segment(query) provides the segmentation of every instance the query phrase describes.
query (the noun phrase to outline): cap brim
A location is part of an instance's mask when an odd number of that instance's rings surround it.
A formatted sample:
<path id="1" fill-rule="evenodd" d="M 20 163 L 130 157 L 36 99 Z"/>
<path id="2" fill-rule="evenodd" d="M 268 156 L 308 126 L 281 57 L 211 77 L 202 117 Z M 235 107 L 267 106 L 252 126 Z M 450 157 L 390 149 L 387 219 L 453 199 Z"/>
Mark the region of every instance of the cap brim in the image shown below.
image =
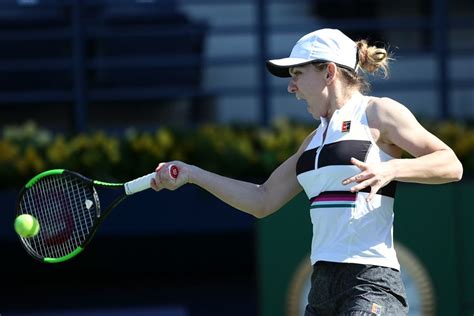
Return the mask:
<path id="1" fill-rule="evenodd" d="M 278 77 L 291 77 L 290 73 L 289 72 L 289 68 L 306 64 L 313 62 L 313 60 L 309 61 L 305 59 L 297 58 L 282 58 L 284 59 L 280 59 L 268 60 L 266 63 L 267 68 L 269 72 Z"/>

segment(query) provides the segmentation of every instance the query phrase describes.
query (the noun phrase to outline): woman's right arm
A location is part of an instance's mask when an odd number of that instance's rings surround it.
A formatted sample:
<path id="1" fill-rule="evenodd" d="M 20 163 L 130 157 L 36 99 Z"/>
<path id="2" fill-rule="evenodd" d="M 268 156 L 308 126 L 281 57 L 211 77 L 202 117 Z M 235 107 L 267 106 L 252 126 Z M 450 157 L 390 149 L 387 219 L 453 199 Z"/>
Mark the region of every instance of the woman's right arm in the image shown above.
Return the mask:
<path id="1" fill-rule="evenodd" d="M 265 183 L 260 185 L 248 182 L 241 181 L 222 176 L 182 162 L 176 161 L 160 164 L 157 169 L 157 176 L 152 182 L 152 186 L 155 190 L 159 190 L 163 188 L 173 190 L 186 183 L 194 183 L 212 194 L 224 202 L 235 208 L 252 215 L 258 218 L 262 218 L 271 214 L 278 210 L 302 190 L 296 178 L 296 163 L 299 157 L 306 147 L 314 134 L 314 131 L 304 141 L 297 152 L 280 165 L 270 176 Z M 179 174 L 177 179 L 171 178 L 168 172 L 162 170 L 167 170 L 168 164 L 173 164 L 177 166 L 179 170 Z"/>

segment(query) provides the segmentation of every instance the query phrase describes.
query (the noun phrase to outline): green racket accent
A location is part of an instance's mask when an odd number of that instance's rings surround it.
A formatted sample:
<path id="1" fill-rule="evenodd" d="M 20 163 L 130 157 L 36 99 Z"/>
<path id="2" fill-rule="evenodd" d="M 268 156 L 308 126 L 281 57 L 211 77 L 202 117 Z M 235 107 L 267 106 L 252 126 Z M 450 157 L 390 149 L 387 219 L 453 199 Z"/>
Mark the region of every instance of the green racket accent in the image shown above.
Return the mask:
<path id="1" fill-rule="evenodd" d="M 26 188 L 30 188 L 37 182 L 42 178 L 50 175 L 61 174 L 64 172 L 64 169 L 53 169 L 41 173 L 37 175 L 28 182 L 25 186 Z"/>
<path id="2" fill-rule="evenodd" d="M 67 255 L 59 258 L 45 258 L 42 260 L 46 263 L 58 263 L 66 261 L 74 257 L 84 250 L 84 248 L 80 247 L 79 247 L 74 250 L 74 251 Z"/>
<path id="3" fill-rule="evenodd" d="M 51 169 L 38 174 L 29 181 L 21 191 L 17 204 L 17 215 L 24 214 L 29 214 L 37 218 L 41 226 L 41 232 L 34 238 L 20 238 L 27 252 L 35 258 L 44 263 L 51 264 L 60 263 L 70 260 L 82 252 L 93 236 L 98 227 L 110 211 L 126 197 L 124 183 L 112 183 L 94 180 L 90 179 L 75 172 L 64 169 Z M 99 199 L 96 187 L 101 187 L 113 189 L 120 189 L 119 195 L 105 211 L 101 214 Z"/>
<path id="4" fill-rule="evenodd" d="M 93 181 L 95 185 L 97 185 L 107 187 L 119 187 L 124 185 L 121 183 L 111 183 L 99 181 L 95 180 L 96 181 Z"/>

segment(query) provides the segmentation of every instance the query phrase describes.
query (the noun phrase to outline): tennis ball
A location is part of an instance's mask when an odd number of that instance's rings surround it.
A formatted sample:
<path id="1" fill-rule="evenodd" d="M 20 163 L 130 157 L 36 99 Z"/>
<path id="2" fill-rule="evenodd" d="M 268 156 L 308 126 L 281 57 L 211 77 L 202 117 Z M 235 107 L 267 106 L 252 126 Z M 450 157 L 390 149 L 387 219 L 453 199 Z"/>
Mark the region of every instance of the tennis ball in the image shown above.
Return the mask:
<path id="1" fill-rule="evenodd" d="M 22 237 L 27 238 L 36 236 L 38 234 L 40 227 L 38 220 L 34 217 L 28 214 L 22 214 L 15 219 L 14 226 L 16 233 Z"/>

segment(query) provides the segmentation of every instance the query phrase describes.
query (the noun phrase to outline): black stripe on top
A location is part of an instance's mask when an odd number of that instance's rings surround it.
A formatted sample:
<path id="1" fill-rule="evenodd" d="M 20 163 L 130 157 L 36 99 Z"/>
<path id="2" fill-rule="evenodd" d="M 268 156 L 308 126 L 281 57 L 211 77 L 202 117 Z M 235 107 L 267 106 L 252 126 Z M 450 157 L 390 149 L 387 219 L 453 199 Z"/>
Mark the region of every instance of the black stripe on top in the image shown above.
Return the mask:
<path id="1" fill-rule="evenodd" d="M 350 165 L 352 164 L 350 160 L 352 156 L 353 157 L 361 161 L 365 161 L 372 142 L 365 140 L 345 140 L 325 145 L 321 149 L 318 160 L 318 169 L 326 166 L 343 165 Z"/>
<path id="2" fill-rule="evenodd" d="M 392 181 L 390 183 L 378 190 L 376 194 L 377 194 L 389 197 L 395 198 L 396 191 L 397 181 Z M 370 193 L 371 189 L 371 187 L 370 186 L 361 190 L 360 192 L 363 192 Z"/>
<path id="3" fill-rule="evenodd" d="M 297 162 L 296 169 L 296 174 L 298 175 L 305 172 L 310 171 L 315 169 L 315 163 L 316 155 L 318 147 L 313 149 L 305 151 L 302 153 Z"/>
<path id="4" fill-rule="evenodd" d="M 396 191 L 397 181 L 392 181 L 390 183 L 378 190 L 376 194 L 377 194 L 388 197 L 395 198 Z M 343 195 L 349 197 L 357 194 L 349 191 L 323 191 L 325 192 L 321 192 L 318 196 L 313 197 L 309 199 L 311 203 L 318 197 L 325 196 L 341 196 Z M 369 193 L 371 189 L 371 187 L 367 187 L 360 191 L 361 192 Z"/>
<path id="5" fill-rule="evenodd" d="M 376 194 L 388 197 L 395 198 L 397 183 L 399 182 L 395 181 L 390 182 L 390 183 L 378 190 Z M 357 194 L 349 191 L 326 191 L 322 192 L 317 196 L 310 198 L 310 202 L 314 201 L 317 197 L 321 196 L 342 195 L 344 195 L 349 196 Z M 360 192 L 370 193 L 371 188 L 370 186 L 361 190 Z"/>

